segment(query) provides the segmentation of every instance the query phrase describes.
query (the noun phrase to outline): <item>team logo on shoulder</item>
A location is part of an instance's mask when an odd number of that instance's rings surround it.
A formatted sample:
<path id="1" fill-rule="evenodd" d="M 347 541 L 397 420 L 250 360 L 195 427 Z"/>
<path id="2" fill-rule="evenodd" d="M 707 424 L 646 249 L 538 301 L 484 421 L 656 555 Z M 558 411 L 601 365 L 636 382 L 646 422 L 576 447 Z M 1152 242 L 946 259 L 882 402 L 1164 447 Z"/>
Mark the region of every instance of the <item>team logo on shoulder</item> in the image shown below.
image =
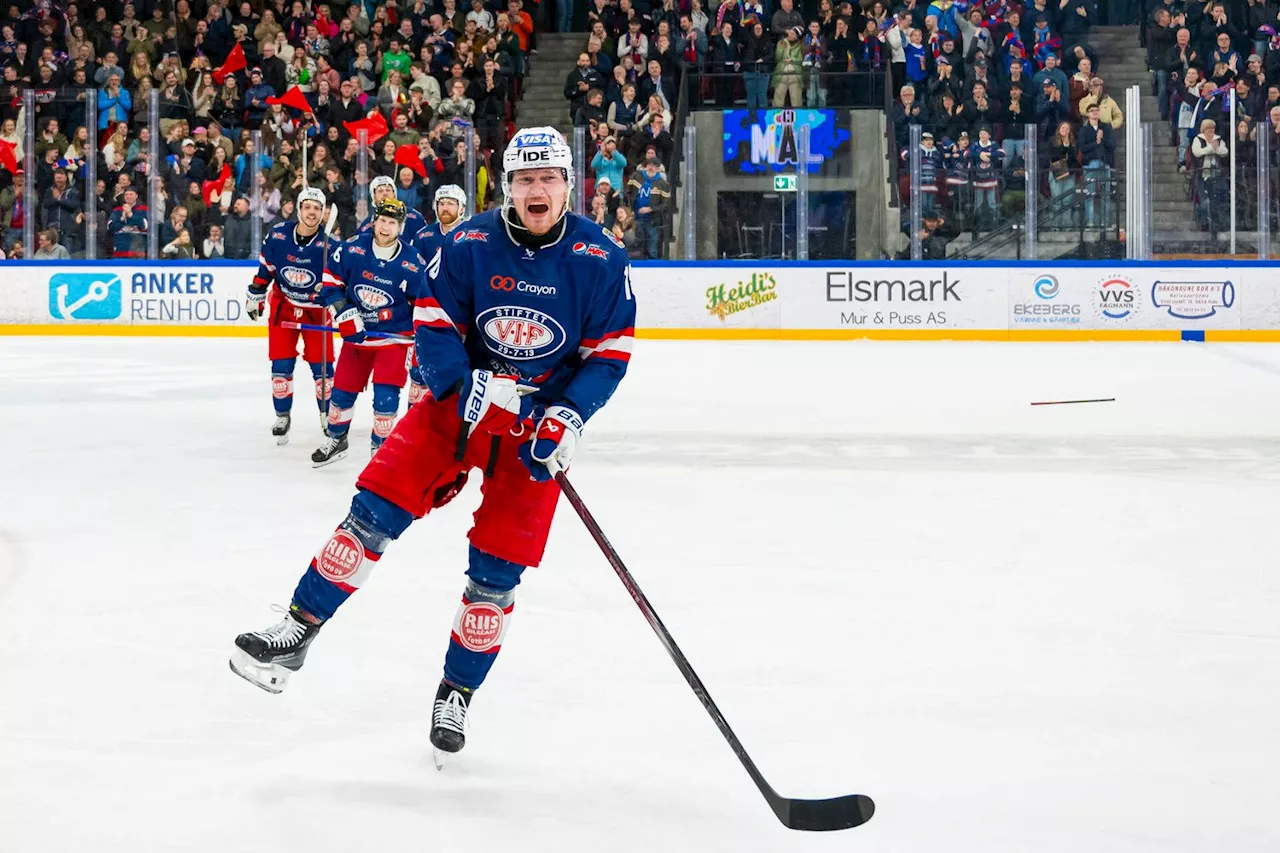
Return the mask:
<path id="1" fill-rule="evenodd" d="M 307 288 L 313 286 L 316 280 L 316 276 L 310 270 L 303 268 L 290 266 L 282 268 L 279 273 L 280 278 L 289 285 L 299 288 Z"/>
<path id="2" fill-rule="evenodd" d="M 488 233 L 483 231 L 475 230 L 460 230 L 453 239 L 455 243 L 470 242 L 480 242 L 487 243 Z"/>
<path id="3" fill-rule="evenodd" d="M 270 235 L 270 239 L 283 241 L 287 239 L 286 234 L 282 232 L 274 232 Z"/>
<path id="4" fill-rule="evenodd" d="M 365 255 L 366 253 L 362 247 L 351 245 L 346 248 L 351 254 L 360 255 Z M 341 247 L 335 251 L 335 258 L 339 256 L 337 253 L 341 251 Z"/>
<path id="5" fill-rule="evenodd" d="M 566 339 L 566 334 L 560 323 L 544 312 L 517 306 L 501 306 L 482 311 L 477 318 L 477 324 L 483 331 L 488 347 L 497 354 L 506 358 L 518 361 L 535 359 L 555 352 L 562 347 Z"/>
<path id="6" fill-rule="evenodd" d="M 402 262 L 404 268 L 411 272 L 416 273 L 420 272 L 420 269 L 417 265 L 407 261 Z"/>
<path id="7" fill-rule="evenodd" d="M 620 248 L 625 248 L 625 247 L 621 240 L 610 230 L 602 227 L 601 229 L 605 237 L 616 246 Z"/>
<path id="8" fill-rule="evenodd" d="M 572 252 L 579 255 L 583 255 L 603 260 L 608 260 L 609 254 L 607 250 L 595 244 L 590 244 L 579 242 L 572 245 Z"/>
<path id="9" fill-rule="evenodd" d="M 386 307 L 391 303 L 392 299 L 388 294 L 377 288 L 365 285 L 357 285 L 354 292 L 364 308 L 374 310 Z"/>

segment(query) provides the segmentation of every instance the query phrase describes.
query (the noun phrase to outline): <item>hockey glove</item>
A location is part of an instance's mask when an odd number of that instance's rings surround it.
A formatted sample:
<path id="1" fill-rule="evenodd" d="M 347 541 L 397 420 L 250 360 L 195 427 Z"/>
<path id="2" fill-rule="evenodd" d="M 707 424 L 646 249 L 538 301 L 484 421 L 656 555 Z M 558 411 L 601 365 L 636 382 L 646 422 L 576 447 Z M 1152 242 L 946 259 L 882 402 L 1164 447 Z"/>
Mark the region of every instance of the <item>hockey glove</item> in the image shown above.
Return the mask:
<path id="1" fill-rule="evenodd" d="M 536 481 L 543 482 L 551 479 L 559 472 L 568 468 L 584 423 L 581 417 L 574 409 L 561 405 L 549 407 L 539 422 L 532 440 L 519 447 L 518 454 Z"/>
<path id="2" fill-rule="evenodd" d="M 533 405 L 530 395 L 537 387 L 522 383 L 518 376 L 497 373 L 482 369 L 475 369 L 464 380 L 459 397 L 459 415 L 466 424 L 468 438 L 478 432 L 493 435 L 501 435 L 507 433 L 531 416 Z"/>
<path id="3" fill-rule="evenodd" d="M 430 397 L 429 389 L 427 387 L 418 366 L 415 365 L 409 369 L 408 405 L 412 406 L 422 400 Z"/>
<path id="4" fill-rule="evenodd" d="M 246 312 L 250 321 L 257 321 L 263 314 L 266 297 L 266 289 L 259 293 L 251 288 L 247 291 L 246 308 Z"/>
<path id="5" fill-rule="evenodd" d="M 339 331 L 344 341 L 349 343 L 356 344 L 362 343 L 367 339 L 364 323 L 358 307 L 352 306 L 344 310 L 335 317 Z"/>

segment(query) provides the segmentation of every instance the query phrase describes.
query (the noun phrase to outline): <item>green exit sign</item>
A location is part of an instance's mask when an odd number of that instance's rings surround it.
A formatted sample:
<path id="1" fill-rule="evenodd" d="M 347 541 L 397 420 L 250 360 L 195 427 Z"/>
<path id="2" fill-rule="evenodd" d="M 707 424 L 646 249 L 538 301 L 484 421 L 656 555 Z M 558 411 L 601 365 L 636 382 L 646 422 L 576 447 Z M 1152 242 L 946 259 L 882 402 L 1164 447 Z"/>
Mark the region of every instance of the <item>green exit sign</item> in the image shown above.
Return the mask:
<path id="1" fill-rule="evenodd" d="M 797 175 L 777 175 L 773 177 L 773 188 L 775 192 L 795 192 L 797 189 Z"/>

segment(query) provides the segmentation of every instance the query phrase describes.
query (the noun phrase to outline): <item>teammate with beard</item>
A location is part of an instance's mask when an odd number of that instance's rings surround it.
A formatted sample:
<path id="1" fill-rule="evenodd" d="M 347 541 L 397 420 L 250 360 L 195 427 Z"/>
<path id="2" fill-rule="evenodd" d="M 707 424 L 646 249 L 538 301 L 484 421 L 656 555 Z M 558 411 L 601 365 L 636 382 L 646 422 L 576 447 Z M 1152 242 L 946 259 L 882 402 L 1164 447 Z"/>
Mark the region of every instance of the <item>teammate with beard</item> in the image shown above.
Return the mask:
<path id="1" fill-rule="evenodd" d="M 412 245 L 428 263 L 441 248 L 448 234 L 465 220 L 466 196 L 461 187 L 448 183 L 437 188 L 434 200 L 436 221 L 417 232 Z M 415 362 L 409 373 L 408 405 L 412 406 L 425 397 L 428 393 L 419 368 Z"/>
<path id="2" fill-rule="evenodd" d="M 276 416 L 271 432 L 281 446 L 287 443 L 290 429 L 294 371 L 298 354 L 298 339 L 302 337 L 303 357 L 310 367 L 315 384 L 315 396 L 320 412 L 322 431 L 326 426 L 326 409 L 332 385 L 335 356 L 330 336 L 320 332 L 283 328 L 282 321 L 323 326 L 328 324 L 328 312 L 318 299 L 325 264 L 326 240 L 320 232 L 327 202 L 324 193 L 316 188 L 303 188 L 297 199 L 298 221 L 286 221 L 273 226 L 268 233 L 260 250 L 258 270 L 248 288 L 246 307 L 249 320 L 257 320 L 267 310 L 269 329 L 268 357 L 271 361 L 273 402 Z"/>
<path id="3" fill-rule="evenodd" d="M 238 636 L 230 668 L 265 691 L 282 692 L 291 673 L 300 669 L 321 628 L 369 577 L 386 550 L 412 523 L 451 498 L 459 476 L 474 467 L 484 472 L 482 495 L 470 534 L 468 580 L 453 624 L 432 714 L 430 737 L 439 767 L 445 755 L 463 749 L 468 706 L 495 661 L 512 617 L 516 587 L 525 569 L 541 562 L 560 490 L 553 476 L 568 467 L 584 423 L 608 401 L 626 372 L 632 344 L 635 307 L 626 252 L 587 218 L 567 211 L 574 180 L 571 150 L 557 130 L 545 127 L 518 131 L 504 153 L 503 207 L 471 218 L 429 262 L 426 290 L 414 309 L 417 357 L 432 397 L 412 406 L 359 477 L 349 512 L 313 558 L 294 591 L 290 608 L 278 625 Z"/>

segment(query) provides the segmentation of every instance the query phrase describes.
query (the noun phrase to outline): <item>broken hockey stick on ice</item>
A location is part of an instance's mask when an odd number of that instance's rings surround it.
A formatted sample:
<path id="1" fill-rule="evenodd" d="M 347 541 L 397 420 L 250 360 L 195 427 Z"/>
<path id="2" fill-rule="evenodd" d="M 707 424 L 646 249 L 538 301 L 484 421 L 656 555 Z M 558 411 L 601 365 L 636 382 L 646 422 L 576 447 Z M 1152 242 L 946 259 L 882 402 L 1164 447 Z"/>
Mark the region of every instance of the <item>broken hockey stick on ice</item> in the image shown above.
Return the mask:
<path id="1" fill-rule="evenodd" d="M 563 472 L 558 472 L 555 478 L 566 498 L 580 518 L 696 695 L 780 821 L 791 830 L 825 831 L 849 828 L 863 824 L 873 816 L 876 807 L 869 796 L 857 794 L 822 800 L 793 799 L 781 796 L 766 781 L 710 696 L 706 688 L 605 535 Z"/>

